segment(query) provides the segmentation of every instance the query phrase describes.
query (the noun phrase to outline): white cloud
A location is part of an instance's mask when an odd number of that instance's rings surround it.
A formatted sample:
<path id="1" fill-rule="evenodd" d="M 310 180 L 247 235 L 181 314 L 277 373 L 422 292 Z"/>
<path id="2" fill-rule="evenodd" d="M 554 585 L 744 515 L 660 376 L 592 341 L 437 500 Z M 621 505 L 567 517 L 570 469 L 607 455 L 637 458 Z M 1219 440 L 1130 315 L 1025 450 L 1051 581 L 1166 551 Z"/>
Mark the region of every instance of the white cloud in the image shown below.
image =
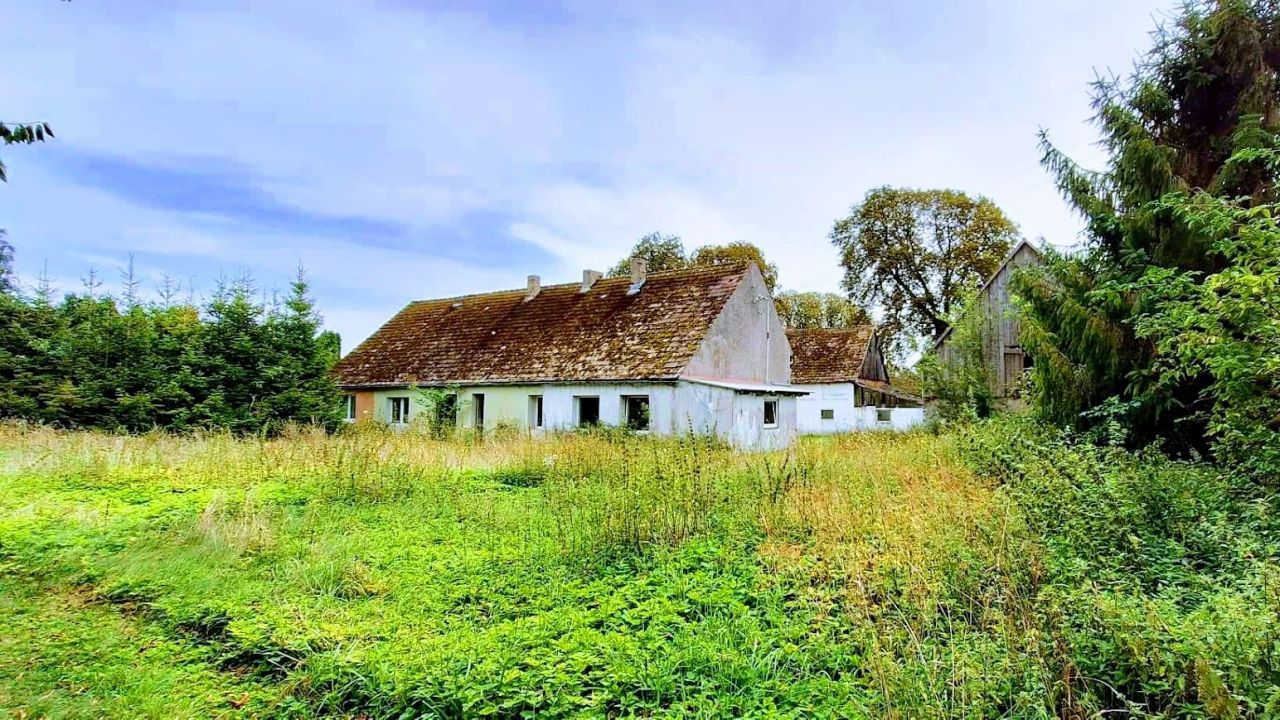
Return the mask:
<path id="1" fill-rule="evenodd" d="M 1147 41 L 1154 4 L 1109 2 L 888 5 L 879 2 L 698 8 L 683 12 L 635 3 L 621 10 L 591 3 L 570 3 L 559 18 L 437 11 L 371 0 L 340 3 L 235 2 L 177 8 L 86 3 L 24 3 L 10 9 L 0 32 L 0 60 L 24 71 L 7 75 L 5 119 L 50 119 L 62 145 L 145 160 L 185 157 L 227 158 L 250 169 L 276 199 L 317 215 L 371 217 L 444 236 L 478 212 L 501 218 L 495 226 L 558 257 L 553 266 L 491 268 L 328 238 L 262 232 L 220 219 L 144 209 L 41 168 L 41 148 L 5 149 L 13 179 L 0 192 L 0 216 L 27 263 L 48 257 L 62 275 L 80 272 L 74 253 L 122 258 L 130 249 L 210 285 L 218 270 L 246 266 L 276 282 L 301 258 L 315 280 L 323 309 L 354 340 L 411 298 L 521 285 L 524 273 L 541 272 L 547 282 L 572 280 L 580 268 L 609 266 L 645 231 L 680 233 L 688 246 L 742 239 L 759 244 L 778 265 L 787 288 L 835 290 L 841 273 L 826 236 L 833 220 L 876 185 L 947 186 L 992 196 L 1029 235 L 1069 244 L 1080 227 L 1039 168 L 1035 130 L 1045 125 L 1071 155 L 1096 163 L 1086 90 L 1094 67 L 1124 69 Z"/>

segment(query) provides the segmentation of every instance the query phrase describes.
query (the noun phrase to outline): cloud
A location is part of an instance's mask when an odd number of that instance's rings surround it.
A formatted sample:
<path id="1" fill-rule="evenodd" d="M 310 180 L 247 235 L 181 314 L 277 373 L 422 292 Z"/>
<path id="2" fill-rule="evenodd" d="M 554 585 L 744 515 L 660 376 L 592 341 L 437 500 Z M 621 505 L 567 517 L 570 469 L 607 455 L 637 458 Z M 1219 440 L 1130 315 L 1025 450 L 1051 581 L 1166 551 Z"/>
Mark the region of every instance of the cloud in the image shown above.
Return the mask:
<path id="1" fill-rule="evenodd" d="M 875 185 L 952 187 L 993 197 L 1030 235 L 1070 244 L 1081 227 L 1039 169 L 1035 130 L 1045 125 L 1072 156 L 1097 164 L 1086 88 L 1095 67 L 1126 67 L 1165 2 L 987 3 L 712 3 L 691 7 L 662 2 L 415 3 L 399 0 L 326 3 L 226 1 L 181 4 L 19 3 L 0 26 L 0 60 L 23 71 L 7 75 L 5 115 L 50 120 L 59 136 L 52 145 L 4 149 L 12 181 L 0 190 L 0 224 L 10 229 L 25 273 L 47 258 L 54 273 L 73 278 L 84 271 L 82 255 L 126 257 L 210 287 L 219 272 L 249 267 L 268 284 L 285 282 L 299 260 L 312 272 L 320 305 L 355 340 L 410 299 L 519 285 L 528 272 L 549 282 L 571 280 L 582 267 L 611 265 L 642 234 L 656 230 L 682 235 L 687 246 L 742 240 L 757 243 L 778 266 L 784 288 L 836 290 L 841 271 L 826 236 L 832 222 Z"/>

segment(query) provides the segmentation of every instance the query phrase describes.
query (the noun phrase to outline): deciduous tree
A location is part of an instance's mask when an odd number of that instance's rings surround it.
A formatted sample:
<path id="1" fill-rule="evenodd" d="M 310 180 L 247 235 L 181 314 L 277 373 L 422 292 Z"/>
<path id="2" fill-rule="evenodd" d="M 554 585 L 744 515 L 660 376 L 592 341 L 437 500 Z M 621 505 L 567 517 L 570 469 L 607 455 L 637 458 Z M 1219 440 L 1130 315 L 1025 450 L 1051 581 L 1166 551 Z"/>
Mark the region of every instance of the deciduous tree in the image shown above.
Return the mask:
<path id="1" fill-rule="evenodd" d="M 1017 227 L 993 202 L 983 196 L 975 198 L 955 190 L 923 190 L 883 187 L 871 190 L 860 203 L 853 206 L 849 215 L 836 221 L 829 237 L 839 251 L 844 274 L 842 285 L 854 302 L 881 308 L 883 328 L 890 337 L 905 333 L 928 337 L 937 336 L 947 328 L 947 320 L 962 298 L 995 270 L 1018 237 Z"/>
<path id="2" fill-rule="evenodd" d="M 779 315 L 785 325 L 791 328 L 803 329 L 820 328 L 844 328 L 871 323 L 871 318 L 865 309 L 841 295 L 833 293 L 785 291 L 776 296 L 775 303 Z"/>

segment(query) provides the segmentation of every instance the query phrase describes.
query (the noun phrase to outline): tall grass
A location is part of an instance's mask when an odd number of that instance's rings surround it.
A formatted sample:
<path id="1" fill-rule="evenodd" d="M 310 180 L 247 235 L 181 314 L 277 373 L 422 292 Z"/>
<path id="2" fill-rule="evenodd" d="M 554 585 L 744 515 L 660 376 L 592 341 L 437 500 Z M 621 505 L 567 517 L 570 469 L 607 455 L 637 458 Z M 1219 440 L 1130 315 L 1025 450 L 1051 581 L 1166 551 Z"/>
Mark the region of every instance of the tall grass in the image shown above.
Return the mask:
<path id="1" fill-rule="evenodd" d="M 238 678 L 263 677 L 277 690 L 244 705 L 261 714 L 331 713 L 383 717 L 539 716 L 1080 717 L 1112 712 L 1182 715 L 1261 711 L 1275 679 L 1266 638 L 1274 625 L 1247 614 L 1274 610 L 1270 508 L 1238 487 L 1205 482 L 1203 468 L 1172 465 L 1158 458 L 1096 457 L 1084 448 L 1029 438 L 998 425 L 961 436 L 870 434 L 804 440 L 790 451 L 746 455 L 698 438 L 655 439 L 613 434 L 451 439 L 359 427 L 334 435 L 299 428 L 272 439 L 152 434 L 132 438 L 11 426 L 0 428 L 0 577 L 121 607 L 178 642 L 195 642 Z M 1217 640 L 1195 632 L 1197 621 L 1221 634 Z"/>

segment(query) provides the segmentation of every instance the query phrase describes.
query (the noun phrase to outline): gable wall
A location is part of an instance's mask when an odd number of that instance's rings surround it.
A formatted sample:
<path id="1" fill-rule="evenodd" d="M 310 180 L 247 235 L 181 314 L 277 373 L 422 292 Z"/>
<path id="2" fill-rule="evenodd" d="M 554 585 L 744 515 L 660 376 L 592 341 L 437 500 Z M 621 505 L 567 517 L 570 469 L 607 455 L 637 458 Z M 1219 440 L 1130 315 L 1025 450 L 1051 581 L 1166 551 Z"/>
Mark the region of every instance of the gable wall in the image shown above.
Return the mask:
<path id="1" fill-rule="evenodd" d="M 1040 263 L 1039 254 L 1029 246 L 1023 244 L 1004 266 L 994 275 L 983 291 L 980 301 L 986 324 L 984 333 L 986 340 L 984 351 L 988 365 L 993 369 L 993 390 L 998 397 L 1006 397 L 1010 389 L 1002 381 L 1010 371 L 1017 375 L 1015 367 L 1006 368 L 1006 351 L 1018 356 L 1022 355 L 1017 317 L 1011 301 L 1009 282 L 1014 272 L 1021 268 Z M 956 363 L 957 359 L 950 336 L 938 347 L 940 360 L 945 363 Z"/>
<path id="2" fill-rule="evenodd" d="M 681 373 L 682 377 L 708 378 L 788 384 L 790 380 L 790 348 L 784 327 L 776 312 L 773 299 L 758 269 L 752 266 L 711 326 L 699 349 Z"/>

